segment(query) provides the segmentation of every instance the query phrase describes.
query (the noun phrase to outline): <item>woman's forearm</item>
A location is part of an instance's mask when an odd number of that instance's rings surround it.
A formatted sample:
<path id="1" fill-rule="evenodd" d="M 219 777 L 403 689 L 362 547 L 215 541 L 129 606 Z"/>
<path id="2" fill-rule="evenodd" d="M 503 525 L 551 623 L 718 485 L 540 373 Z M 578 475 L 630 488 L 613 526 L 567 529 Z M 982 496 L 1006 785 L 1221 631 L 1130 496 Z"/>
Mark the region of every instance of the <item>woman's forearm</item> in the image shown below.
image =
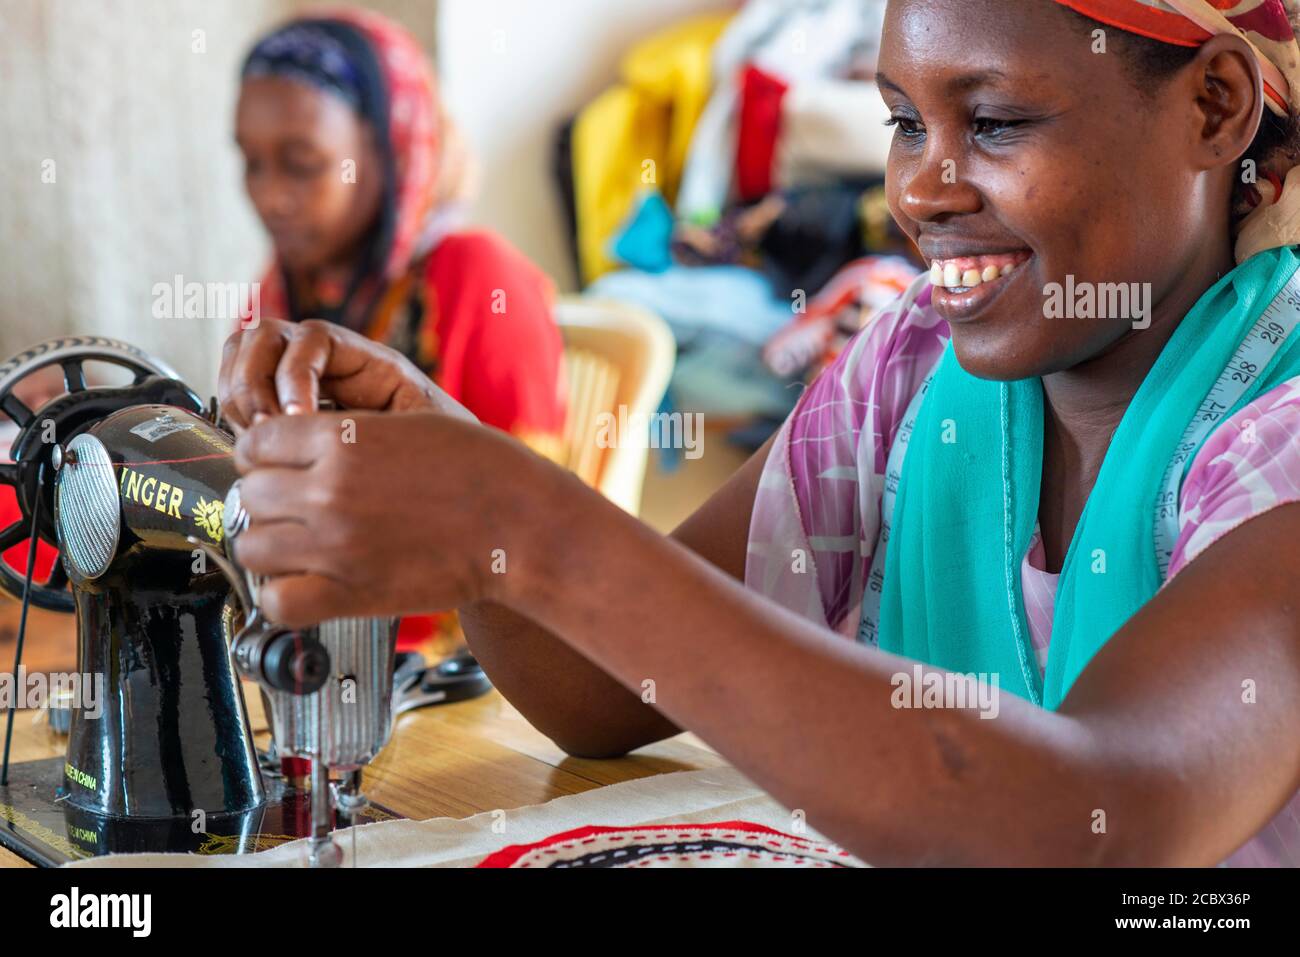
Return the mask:
<path id="1" fill-rule="evenodd" d="M 546 628 L 497 602 L 483 601 L 462 608 L 459 614 L 471 647 L 500 691 L 539 729 L 572 755 L 587 757 L 613 757 L 681 731 L 646 699 L 649 688 L 627 688 Z M 716 493 L 673 532 L 672 538 L 733 579 L 744 578 L 745 541 L 756 490 L 772 444 L 769 440 Z M 573 478 L 548 469 L 538 477 L 538 484 L 556 487 L 546 501 L 586 500 L 590 495 L 572 495 L 582 488 Z M 565 535 L 557 535 L 547 549 L 563 562 Z"/>
<path id="2" fill-rule="evenodd" d="M 555 633 L 631 691 L 650 691 L 665 717 L 696 732 L 784 804 L 804 811 L 810 825 L 873 863 L 1090 863 L 1106 857 L 1108 842 L 1092 827 L 1096 808 L 1117 810 L 1121 800 L 1094 759 L 1092 741 L 1082 724 L 1003 694 L 996 720 L 984 719 L 975 710 L 898 710 L 893 705 L 895 673 L 912 673 L 913 663 L 844 640 L 758 598 L 699 557 L 590 495 L 560 512 L 543 540 L 563 543 L 541 574 L 514 580 L 501 599 Z"/>
<path id="3" fill-rule="evenodd" d="M 459 615 L 469 646 L 500 692 L 538 729 L 571 755 L 594 758 L 614 757 L 681 731 L 650 705 L 540 625 L 499 604 L 484 601 L 461 608 Z"/>
<path id="4" fill-rule="evenodd" d="M 581 757 L 614 757 L 681 731 L 647 700 L 647 688 L 627 688 L 542 626 L 498 603 L 484 601 L 460 609 L 460 618 L 472 649 L 499 690 L 539 729 L 569 753 Z M 675 540 L 735 580 L 745 576 L 745 540 L 758 483 L 772 443 L 766 442 L 710 499 L 671 534 Z M 584 501 L 589 495 L 571 495 L 581 488 L 571 476 L 557 484 L 554 501 Z M 554 536 L 549 550 L 563 561 L 566 533 Z"/>

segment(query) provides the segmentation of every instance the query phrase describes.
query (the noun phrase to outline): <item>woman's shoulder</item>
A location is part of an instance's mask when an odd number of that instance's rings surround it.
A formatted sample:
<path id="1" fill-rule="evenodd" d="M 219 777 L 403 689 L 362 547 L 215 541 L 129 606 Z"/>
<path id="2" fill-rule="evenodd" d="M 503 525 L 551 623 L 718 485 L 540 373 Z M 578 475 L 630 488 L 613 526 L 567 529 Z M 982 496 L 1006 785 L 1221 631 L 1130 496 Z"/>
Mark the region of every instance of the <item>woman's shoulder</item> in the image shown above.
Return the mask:
<path id="1" fill-rule="evenodd" d="M 949 338 L 949 326 L 931 306 L 931 289 L 928 274 L 920 276 L 899 297 L 873 315 L 845 346 L 838 358 L 809 385 L 792 416 L 796 433 L 822 422 L 829 428 L 842 428 L 846 415 L 856 431 L 870 424 L 887 447 L 911 400 L 942 353 Z M 865 421 L 874 414 L 875 422 Z"/>
<path id="2" fill-rule="evenodd" d="M 938 354 L 946 344 L 950 334 L 948 325 L 933 308 L 931 300 L 932 287 L 927 273 L 916 277 L 908 288 L 895 299 L 872 315 L 849 341 L 832 369 L 838 366 L 839 374 L 849 379 L 866 380 L 878 366 L 908 362 L 919 355 L 923 358 Z"/>
<path id="3" fill-rule="evenodd" d="M 470 256 L 486 262 L 497 262 L 509 264 L 527 263 L 529 267 L 535 268 L 529 259 L 510 242 L 498 233 L 486 228 L 473 228 L 451 232 L 442 238 L 435 250 L 436 255 L 451 258 Z"/>
<path id="4" fill-rule="evenodd" d="M 1292 378 L 1265 392 L 1221 424 L 1204 443 L 1189 467 L 1180 496 L 1180 533 L 1170 565 L 1170 578 L 1217 540 L 1246 521 L 1281 505 L 1300 501 L 1300 406 L 1300 377 Z"/>
<path id="5" fill-rule="evenodd" d="M 530 286 L 540 294 L 551 295 L 553 287 L 548 277 L 522 252 L 505 238 L 490 230 L 477 228 L 451 233 L 441 239 L 428 259 L 427 276 L 430 281 L 440 287 L 507 290 Z"/>
<path id="6" fill-rule="evenodd" d="M 948 328 L 931 307 L 927 274 L 871 317 L 835 360 L 805 391 L 773 445 L 757 490 L 752 513 L 746 583 L 787 607 L 849 633 L 857 627 L 854 610 L 861 598 L 862 579 L 878 529 L 878 502 L 890 444 L 909 403 L 947 344 Z M 803 550 L 810 556 L 811 575 L 793 572 L 788 556 Z"/>

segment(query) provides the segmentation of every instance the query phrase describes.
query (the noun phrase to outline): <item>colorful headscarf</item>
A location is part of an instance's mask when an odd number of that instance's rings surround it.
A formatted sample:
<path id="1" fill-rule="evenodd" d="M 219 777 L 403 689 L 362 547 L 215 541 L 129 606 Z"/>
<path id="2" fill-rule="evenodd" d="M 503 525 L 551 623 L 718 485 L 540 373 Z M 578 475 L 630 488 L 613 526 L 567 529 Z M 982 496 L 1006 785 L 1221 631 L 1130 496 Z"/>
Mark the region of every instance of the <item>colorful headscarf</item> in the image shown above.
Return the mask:
<path id="1" fill-rule="evenodd" d="M 1253 48 L 1263 76 L 1265 101 L 1271 113 L 1288 119 L 1300 115 L 1300 49 L 1294 27 L 1294 15 L 1300 7 L 1298 0 L 1055 0 L 1077 12 L 1106 25 L 1171 44 L 1196 48 L 1220 33 L 1239 36 Z M 1300 243 L 1300 167 L 1288 152 L 1280 150 L 1262 160 L 1255 197 L 1259 202 L 1239 223 L 1236 250 L 1237 262 L 1243 263 L 1262 250 Z"/>
<path id="2" fill-rule="evenodd" d="M 434 76 L 421 46 L 408 32 L 383 16 L 363 10 L 345 8 L 314 11 L 310 17 L 291 21 L 259 42 L 246 60 L 242 76 L 282 76 L 310 84 L 340 97 L 376 128 L 386 169 L 384 208 L 371 258 L 361 265 L 336 320 L 364 332 L 388 286 L 400 280 L 439 237 L 445 225 L 437 215 L 437 199 L 445 189 L 439 178 L 442 119 Z M 274 262 L 261 286 L 261 310 L 267 315 L 290 315 L 291 305 L 280 265 Z"/>
<path id="3" fill-rule="evenodd" d="M 341 25 L 325 22 L 303 22 L 291 24 L 270 34 L 260 41 L 248 56 L 242 71 L 243 78 L 269 76 L 290 77 L 330 92 L 342 99 L 357 112 L 366 115 L 374 115 L 375 108 L 370 101 L 382 94 L 354 62 L 349 50 L 349 42 L 352 38 Z"/>

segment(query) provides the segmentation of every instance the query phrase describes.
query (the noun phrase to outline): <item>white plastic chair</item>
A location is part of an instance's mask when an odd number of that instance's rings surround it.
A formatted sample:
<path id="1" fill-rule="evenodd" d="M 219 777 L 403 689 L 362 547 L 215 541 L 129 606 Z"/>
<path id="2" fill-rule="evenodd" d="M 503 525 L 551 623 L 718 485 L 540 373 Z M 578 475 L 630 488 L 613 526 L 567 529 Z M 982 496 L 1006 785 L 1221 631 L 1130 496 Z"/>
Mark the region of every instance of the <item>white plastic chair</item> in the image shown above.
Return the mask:
<path id="1" fill-rule="evenodd" d="M 635 415 L 651 416 L 658 410 L 672 374 L 676 356 L 675 342 L 666 322 L 648 310 L 613 300 L 581 297 L 561 297 L 554 312 L 565 343 L 565 365 L 568 384 L 568 409 L 560 461 L 625 511 L 638 515 L 648 457 L 647 436 L 611 434 L 619 440 L 609 443 L 610 424 L 631 421 Z"/>

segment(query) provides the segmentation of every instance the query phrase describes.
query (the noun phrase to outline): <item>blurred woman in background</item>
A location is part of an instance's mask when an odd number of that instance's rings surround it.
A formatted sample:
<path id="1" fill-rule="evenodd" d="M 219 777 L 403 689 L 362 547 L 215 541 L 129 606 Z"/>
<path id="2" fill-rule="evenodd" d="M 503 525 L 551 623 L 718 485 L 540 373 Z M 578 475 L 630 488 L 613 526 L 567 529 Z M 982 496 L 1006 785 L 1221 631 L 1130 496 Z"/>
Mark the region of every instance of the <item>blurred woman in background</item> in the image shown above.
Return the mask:
<path id="1" fill-rule="evenodd" d="M 429 62 L 418 42 L 402 27 L 373 12 L 344 8 L 292 20 L 258 41 L 243 64 L 235 136 L 245 159 L 247 192 L 274 244 L 274 259 L 260 284 L 260 315 L 293 320 L 293 334 L 304 341 L 352 330 L 396 349 L 485 423 L 510 433 L 543 455 L 556 458 L 565 415 L 561 337 L 552 315 L 553 290 L 548 278 L 521 253 L 492 232 L 458 230 L 472 191 L 473 168 L 465 145 L 442 108 Z M 413 650 L 437 631 L 458 640 L 455 615 L 404 617 L 399 635 L 399 650 Z M 260 333 L 283 337 L 285 326 L 268 323 Z"/>
<path id="2" fill-rule="evenodd" d="M 396 348 L 485 423 L 510 432 L 544 454 L 551 454 L 563 423 L 562 342 L 552 315 L 552 288 L 547 278 L 517 250 L 490 232 L 457 230 L 470 190 L 471 171 L 465 147 L 441 107 L 429 62 L 415 39 L 400 26 L 372 12 L 344 8 L 290 21 L 258 42 L 244 62 L 235 137 L 245 158 L 247 192 L 274 244 L 274 259 L 260 285 L 260 315 L 294 320 L 325 320 Z M 329 329 L 313 322 L 298 335 L 329 335 Z"/>

